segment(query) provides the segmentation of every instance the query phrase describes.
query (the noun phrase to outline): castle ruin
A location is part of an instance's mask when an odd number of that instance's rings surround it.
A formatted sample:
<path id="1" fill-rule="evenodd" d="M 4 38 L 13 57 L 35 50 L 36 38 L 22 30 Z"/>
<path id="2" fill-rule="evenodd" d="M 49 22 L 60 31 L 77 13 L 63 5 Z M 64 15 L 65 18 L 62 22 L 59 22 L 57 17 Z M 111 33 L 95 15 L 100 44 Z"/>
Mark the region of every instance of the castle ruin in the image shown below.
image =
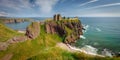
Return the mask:
<path id="1" fill-rule="evenodd" d="M 66 18 L 65 16 L 63 17 L 59 14 L 55 14 L 53 17 L 54 22 L 55 21 L 66 20 L 66 19 L 69 20 L 80 20 L 78 19 L 80 18 L 76 17 L 71 18 L 73 17 L 69 18 L 71 17 Z"/>
<path id="2" fill-rule="evenodd" d="M 60 14 L 55 14 L 53 18 L 54 21 L 58 21 L 63 19 L 62 18 Z"/>

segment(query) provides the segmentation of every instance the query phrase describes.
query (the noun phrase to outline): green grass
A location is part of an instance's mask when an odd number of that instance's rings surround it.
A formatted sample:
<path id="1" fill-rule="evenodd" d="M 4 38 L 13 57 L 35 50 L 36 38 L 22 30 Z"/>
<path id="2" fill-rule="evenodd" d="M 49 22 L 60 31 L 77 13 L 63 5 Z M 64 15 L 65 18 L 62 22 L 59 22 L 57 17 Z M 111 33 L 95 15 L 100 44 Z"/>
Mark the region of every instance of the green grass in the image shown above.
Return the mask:
<path id="1" fill-rule="evenodd" d="M 39 54 L 28 59 L 29 60 L 75 60 L 73 56 L 70 52 L 65 51 L 57 47 L 55 47 L 51 48 L 53 47 L 46 49 L 40 52 L 39 53 Z"/>
<path id="2" fill-rule="evenodd" d="M 24 42 L 10 45 L 8 49 L 5 51 L 0 51 L 0 58 L 1 58 L 7 54 L 12 53 L 13 55 L 12 60 L 24 60 L 30 58 L 30 57 L 38 55 L 39 53 L 47 49 L 51 48 L 55 46 L 57 42 L 61 42 L 63 40 L 56 34 L 52 35 L 50 34 L 46 34 L 45 30 L 44 25 L 41 25 L 41 29 L 40 27 L 41 31 L 40 34 L 36 39 L 32 40 L 28 40 Z M 54 53 L 54 50 L 53 51 Z"/>
<path id="3" fill-rule="evenodd" d="M 72 34 L 73 31 L 69 28 L 66 26 L 65 25 L 65 29 L 67 32 L 67 36 Z"/>
<path id="4" fill-rule="evenodd" d="M 6 41 L 11 38 L 17 35 L 24 35 L 16 32 L 18 31 L 15 31 L 5 26 L 4 24 L 0 23 L 0 42 L 2 42 Z"/>
<path id="5" fill-rule="evenodd" d="M 120 60 L 120 58 L 116 57 L 112 58 L 108 57 L 102 57 L 90 55 L 78 52 L 77 52 L 73 54 L 76 59 L 81 60 Z"/>
<path id="6" fill-rule="evenodd" d="M 120 58 L 112 58 L 106 57 L 104 58 L 96 56 L 87 55 L 83 53 L 77 53 L 79 52 L 73 53 L 71 53 L 67 51 L 63 50 L 58 47 L 56 47 L 56 44 L 60 42 L 62 42 L 63 38 L 56 34 L 47 34 L 45 30 L 45 25 L 41 25 L 40 28 L 40 34 L 36 39 L 32 40 L 28 40 L 24 42 L 13 44 L 10 45 L 6 51 L 0 51 L 0 58 L 1 58 L 7 55 L 8 54 L 13 54 L 12 59 L 10 60 L 119 60 Z M 0 29 L 0 31 L 4 32 L 9 35 L 6 35 L 2 36 L 1 40 L 2 39 L 3 39 L 7 36 L 12 35 L 11 37 L 15 35 L 17 35 L 17 33 L 15 31 L 11 30 L 8 28 L 7 28 L 3 25 L 0 26 L 3 29 Z M 68 28 L 65 29 L 67 30 L 70 35 L 71 31 L 69 28 Z M 13 35 L 10 33 L 14 33 L 14 35 Z M 0 35 L 2 35 L 1 33 Z M 8 38 L 10 38 L 9 36 Z"/>

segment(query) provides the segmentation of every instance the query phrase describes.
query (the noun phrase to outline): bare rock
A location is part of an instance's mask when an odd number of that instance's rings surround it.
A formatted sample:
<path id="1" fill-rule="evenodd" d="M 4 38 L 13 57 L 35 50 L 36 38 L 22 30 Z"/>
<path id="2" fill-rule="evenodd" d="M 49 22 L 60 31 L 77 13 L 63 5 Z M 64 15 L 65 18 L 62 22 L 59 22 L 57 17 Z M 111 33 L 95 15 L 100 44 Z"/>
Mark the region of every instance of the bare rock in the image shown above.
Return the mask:
<path id="1" fill-rule="evenodd" d="M 46 31 L 47 33 L 51 33 L 51 29 L 50 25 L 46 23 L 45 27 L 46 25 Z"/>
<path id="2" fill-rule="evenodd" d="M 23 42 L 27 40 L 27 37 L 25 36 L 17 36 L 19 37 L 14 37 L 6 42 L 10 44 L 14 43 Z"/>
<path id="3" fill-rule="evenodd" d="M 63 25 L 60 25 L 55 22 L 48 22 L 45 24 L 46 32 L 48 33 L 55 34 L 59 34 L 57 35 L 63 36 L 65 33 L 64 27 L 61 26 Z"/>
<path id="4" fill-rule="evenodd" d="M 46 26 L 45 29 L 46 27 L 46 32 L 49 33 L 53 34 L 57 32 L 56 28 L 57 24 L 54 22 L 48 22 L 44 25 Z"/>
<path id="5" fill-rule="evenodd" d="M 31 25 L 27 27 L 26 32 L 26 34 L 25 35 L 29 38 L 34 39 L 39 35 L 40 31 L 40 23 L 36 22 L 32 22 L 32 24 Z"/>
<path id="6" fill-rule="evenodd" d="M 6 50 L 8 46 L 9 45 L 5 42 L 0 42 L 0 50 Z"/>

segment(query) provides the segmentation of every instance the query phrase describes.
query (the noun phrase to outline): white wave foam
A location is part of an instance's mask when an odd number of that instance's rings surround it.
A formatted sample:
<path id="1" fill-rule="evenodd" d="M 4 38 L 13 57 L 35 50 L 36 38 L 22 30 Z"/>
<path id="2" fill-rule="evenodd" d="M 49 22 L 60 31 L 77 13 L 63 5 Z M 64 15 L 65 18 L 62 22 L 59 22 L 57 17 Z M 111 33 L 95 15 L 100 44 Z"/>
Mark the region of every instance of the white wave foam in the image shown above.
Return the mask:
<path id="1" fill-rule="evenodd" d="M 112 52 L 108 51 L 107 49 L 103 49 L 102 54 L 102 55 L 110 57 L 112 57 Z"/>
<path id="2" fill-rule="evenodd" d="M 86 39 L 86 37 L 82 35 L 80 35 L 80 38 L 85 39 Z"/>
<path id="3" fill-rule="evenodd" d="M 91 46 L 87 45 L 83 46 L 85 47 L 80 48 L 74 47 L 68 44 L 67 45 L 68 47 L 73 50 L 76 51 L 82 52 L 86 54 L 95 55 L 103 57 L 105 56 L 97 54 L 97 49 Z"/>
<path id="4" fill-rule="evenodd" d="M 83 30 L 83 33 L 87 32 L 87 31 L 89 27 L 89 25 L 83 25 L 83 28 L 86 30 Z"/>
<path id="5" fill-rule="evenodd" d="M 87 45 L 85 45 L 85 46 L 81 48 L 83 50 L 87 52 L 87 53 L 94 54 L 96 55 L 98 50 L 95 48 L 91 46 Z"/>
<path id="6" fill-rule="evenodd" d="M 101 30 L 102 29 L 96 28 L 96 29 L 99 33 Z"/>

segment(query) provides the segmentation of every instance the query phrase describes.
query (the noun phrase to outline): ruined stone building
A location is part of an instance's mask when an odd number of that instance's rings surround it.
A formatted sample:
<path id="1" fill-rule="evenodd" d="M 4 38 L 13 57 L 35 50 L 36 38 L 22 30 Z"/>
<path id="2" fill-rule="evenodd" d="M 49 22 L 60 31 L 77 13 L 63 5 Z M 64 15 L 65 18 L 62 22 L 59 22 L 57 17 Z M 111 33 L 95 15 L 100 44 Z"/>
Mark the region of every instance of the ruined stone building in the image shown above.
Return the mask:
<path id="1" fill-rule="evenodd" d="M 62 18 L 60 14 L 55 14 L 53 18 L 54 21 L 58 21 L 63 19 Z"/>

